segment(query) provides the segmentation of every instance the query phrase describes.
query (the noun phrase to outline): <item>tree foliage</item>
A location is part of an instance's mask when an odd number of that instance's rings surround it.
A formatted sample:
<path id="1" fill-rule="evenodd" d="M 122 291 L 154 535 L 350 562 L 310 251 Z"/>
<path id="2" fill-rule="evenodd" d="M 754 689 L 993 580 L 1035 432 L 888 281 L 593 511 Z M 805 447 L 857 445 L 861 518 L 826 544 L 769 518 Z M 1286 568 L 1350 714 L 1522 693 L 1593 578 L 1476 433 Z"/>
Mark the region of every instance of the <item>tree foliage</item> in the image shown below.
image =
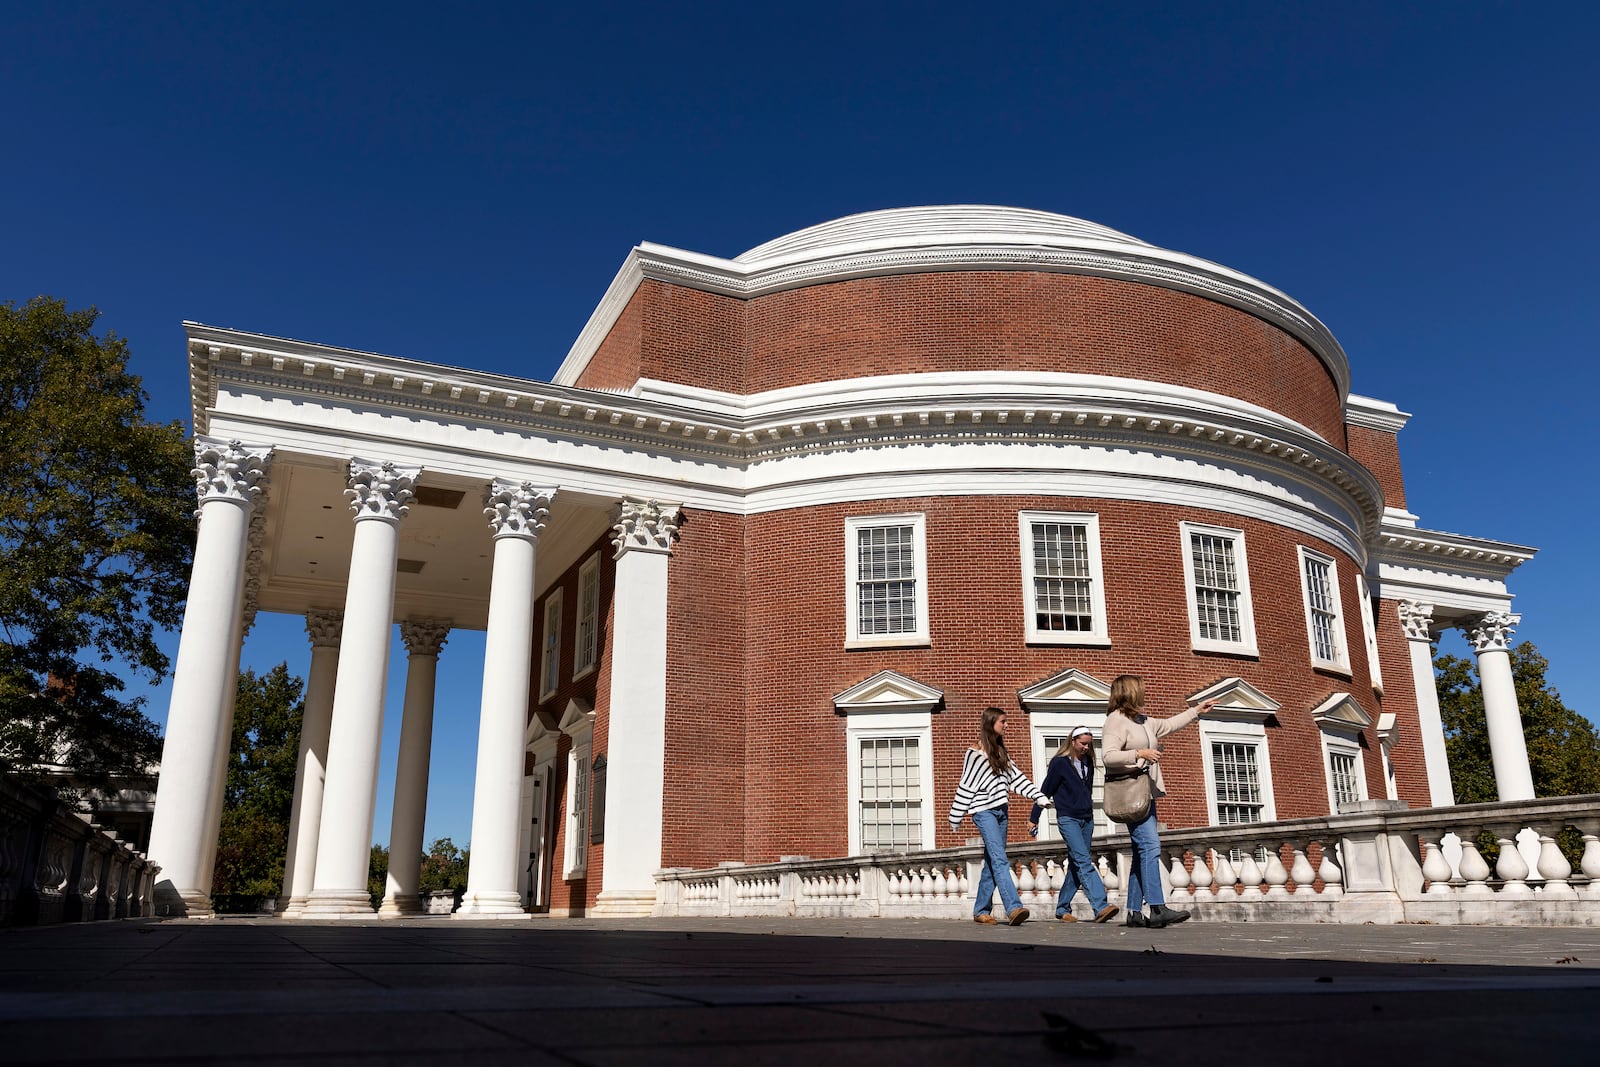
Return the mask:
<path id="1" fill-rule="evenodd" d="M 380 906 L 386 894 L 387 884 L 387 873 L 389 865 L 389 848 L 378 844 L 373 844 L 370 851 L 368 888 L 373 908 Z"/>
<path id="2" fill-rule="evenodd" d="M 1522 641 L 1510 649 L 1511 665 L 1536 796 L 1551 797 L 1600 792 L 1600 731 L 1581 714 L 1567 707 L 1546 680 L 1548 661 L 1531 642 Z M 1435 659 L 1436 680 L 1454 794 L 1458 803 L 1490 802 L 1498 799 L 1491 758 L 1482 695 L 1473 661 L 1442 654 Z"/>
<path id="3" fill-rule="evenodd" d="M 290 674 L 286 663 L 281 663 L 262 676 L 247 669 L 239 678 L 213 890 L 214 896 L 257 897 L 275 896 L 282 890 L 304 705 L 302 680 Z"/>
<path id="4" fill-rule="evenodd" d="M 435 840 L 423 856 L 419 881 L 419 892 L 426 893 L 441 891 L 458 892 L 466 890 L 470 851 L 456 847 L 449 836 Z"/>
<path id="5" fill-rule="evenodd" d="M 193 549 L 193 457 L 180 425 L 148 422 L 141 380 L 127 371 L 127 343 L 110 333 L 95 335 L 96 309 L 69 310 L 63 301 L 39 297 L 24 304 L 0 303 L 0 755 L 24 772 L 43 764 L 67 765 L 86 784 L 100 784 L 111 774 L 140 772 L 159 757 L 159 740 L 138 699 L 126 699 L 124 670 L 158 683 L 169 667 L 156 635 L 180 623 Z"/>

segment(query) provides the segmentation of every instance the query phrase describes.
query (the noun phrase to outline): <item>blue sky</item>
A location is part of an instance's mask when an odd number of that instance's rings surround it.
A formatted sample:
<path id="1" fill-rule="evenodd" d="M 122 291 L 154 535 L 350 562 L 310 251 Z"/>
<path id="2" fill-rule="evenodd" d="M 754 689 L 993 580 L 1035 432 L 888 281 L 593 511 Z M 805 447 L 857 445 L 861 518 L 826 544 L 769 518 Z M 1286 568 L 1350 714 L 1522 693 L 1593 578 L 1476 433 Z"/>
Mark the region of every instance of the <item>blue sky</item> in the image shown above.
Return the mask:
<path id="1" fill-rule="evenodd" d="M 183 319 L 538 378 L 551 376 L 629 249 L 643 239 L 728 257 L 791 230 L 858 211 L 928 203 L 1001 203 L 1072 214 L 1245 271 L 1297 297 L 1330 327 L 1351 356 L 1354 391 L 1394 402 L 1416 417 L 1400 437 L 1410 506 L 1425 526 L 1540 547 L 1541 554 L 1512 575 L 1521 631 L 1552 660 L 1551 677 L 1571 707 L 1600 716 L 1600 681 L 1584 665 L 1596 632 L 1596 479 L 1590 462 L 1600 328 L 1592 262 L 1600 231 L 1600 89 L 1592 65 L 1600 8 L 1575 4 L 970 5 L 945 3 L 598 5 L 548 12 L 531 5 L 389 4 L 8 4 L 0 80 L 8 114 L 0 179 L 0 301 L 49 294 L 102 309 L 101 325 L 129 338 L 156 417 L 189 419 Z M 443 656 L 427 837 L 468 838 L 482 635 L 455 633 Z M 285 658 L 303 675 L 310 654 L 298 619 L 262 615 L 244 657 L 261 670 Z M 404 655 L 395 653 L 375 837 L 387 840 Z M 150 712 L 165 719 L 165 689 L 151 692 Z"/>

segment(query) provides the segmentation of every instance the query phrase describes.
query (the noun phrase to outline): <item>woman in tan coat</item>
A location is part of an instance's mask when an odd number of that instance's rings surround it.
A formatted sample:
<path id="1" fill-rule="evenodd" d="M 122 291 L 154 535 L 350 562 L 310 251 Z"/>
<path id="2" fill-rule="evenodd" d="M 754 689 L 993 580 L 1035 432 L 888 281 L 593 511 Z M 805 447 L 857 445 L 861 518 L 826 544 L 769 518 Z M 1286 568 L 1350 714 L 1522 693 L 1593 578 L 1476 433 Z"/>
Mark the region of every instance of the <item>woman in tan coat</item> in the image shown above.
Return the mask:
<path id="1" fill-rule="evenodd" d="M 1127 886 L 1127 926 L 1160 928 L 1189 919 L 1189 911 L 1165 907 L 1160 868 L 1160 844 L 1157 830 L 1156 799 L 1165 796 L 1159 739 L 1186 726 L 1217 703 L 1212 698 L 1166 719 L 1152 719 L 1143 714 L 1145 694 L 1141 676 L 1121 675 L 1112 684 L 1102 742 L 1102 760 L 1108 775 L 1149 774 L 1153 800 L 1144 819 L 1128 826 L 1132 849 L 1132 863 Z M 1150 916 L 1143 915 L 1144 904 L 1150 904 Z"/>

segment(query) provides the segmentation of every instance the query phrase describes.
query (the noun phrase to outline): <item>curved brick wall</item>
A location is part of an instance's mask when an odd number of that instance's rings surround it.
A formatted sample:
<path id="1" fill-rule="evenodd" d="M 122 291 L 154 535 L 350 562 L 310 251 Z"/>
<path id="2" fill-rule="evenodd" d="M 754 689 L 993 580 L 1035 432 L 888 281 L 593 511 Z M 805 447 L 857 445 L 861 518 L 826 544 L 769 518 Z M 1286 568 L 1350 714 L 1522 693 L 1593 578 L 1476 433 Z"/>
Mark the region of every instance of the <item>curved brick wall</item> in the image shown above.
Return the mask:
<path id="1" fill-rule="evenodd" d="M 871 278 L 821 284 L 744 301 L 646 279 L 577 384 L 588 387 L 626 388 L 631 374 L 742 394 L 823 381 L 902 373 L 972 370 L 1033 370 L 1101 374 L 1165 382 L 1229 395 L 1284 414 L 1343 448 L 1346 434 L 1336 383 L 1318 358 L 1300 341 L 1248 313 L 1190 294 L 1131 282 L 1053 273 L 960 271 Z"/>

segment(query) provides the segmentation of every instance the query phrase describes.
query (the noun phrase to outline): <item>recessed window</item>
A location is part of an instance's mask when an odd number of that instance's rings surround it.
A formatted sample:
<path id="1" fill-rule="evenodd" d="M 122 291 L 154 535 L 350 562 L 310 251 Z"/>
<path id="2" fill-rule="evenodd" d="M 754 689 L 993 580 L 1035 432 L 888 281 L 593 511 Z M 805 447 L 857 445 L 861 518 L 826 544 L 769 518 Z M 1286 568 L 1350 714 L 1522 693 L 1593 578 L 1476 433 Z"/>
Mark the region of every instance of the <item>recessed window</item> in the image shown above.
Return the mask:
<path id="1" fill-rule="evenodd" d="M 921 788 L 921 764 L 924 757 L 920 738 L 916 736 L 873 736 L 858 738 L 860 766 L 860 831 L 861 851 L 869 853 L 888 850 L 919 850 L 924 848 L 922 808 L 924 801 Z"/>
<path id="2" fill-rule="evenodd" d="M 1349 674 L 1350 668 L 1344 633 L 1341 599 L 1338 586 L 1336 563 L 1331 557 L 1302 546 L 1299 551 L 1302 588 L 1311 659 L 1314 666 Z"/>
<path id="3" fill-rule="evenodd" d="M 834 697 L 834 709 L 845 717 L 848 805 L 848 847 L 851 855 L 889 851 L 908 851 L 934 847 L 934 830 L 931 720 L 934 708 L 942 701 L 943 693 L 896 671 L 882 670 Z"/>
<path id="4" fill-rule="evenodd" d="M 1381 693 L 1384 689 L 1376 633 L 1375 614 L 1369 586 L 1365 576 L 1358 573 L 1356 577 L 1362 628 L 1367 655 L 1370 681 L 1373 689 Z"/>
<path id="5" fill-rule="evenodd" d="M 581 677 L 594 670 L 598 663 L 599 607 L 599 570 L 600 558 L 598 552 L 591 555 L 580 568 L 578 583 L 578 614 L 575 639 L 574 662 L 574 678 Z"/>
<path id="6" fill-rule="evenodd" d="M 554 695 L 559 684 L 559 663 L 563 591 L 558 589 L 545 600 L 543 635 L 540 664 L 540 699 L 544 700 Z"/>
<path id="7" fill-rule="evenodd" d="M 1184 546 L 1184 566 L 1192 646 L 1196 651 L 1216 651 L 1256 656 L 1257 648 L 1243 531 L 1184 522 L 1179 524 Z"/>
<path id="8" fill-rule="evenodd" d="M 1311 717 L 1319 729 L 1327 782 L 1330 813 L 1338 813 L 1343 806 L 1368 799 L 1363 756 L 1363 740 L 1365 732 L 1372 724 L 1372 719 L 1349 693 L 1336 693 L 1312 710 Z"/>
<path id="9" fill-rule="evenodd" d="M 565 880 L 574 880 L 586 876 L 591 819 L 591 760 L 595 712 L 584 702 L 574 699 L 568 705 L 559 728 L 569 739 L 565 803 L 563 871 Z"/>
<path id="10" fill-rule="evenodd" d="M 846 524 L 847 647 L 874 647 L 928 643 L 925 526 L 922 514 L 848 518 Z"/>
<path id="11" fill-rule="evenodd" d="M 1022 512 L 1019 517 L 1027 641 L 1031 643 L 1109 645 L 1101 561 L 1098 517 L 1092 514 Z"/>

